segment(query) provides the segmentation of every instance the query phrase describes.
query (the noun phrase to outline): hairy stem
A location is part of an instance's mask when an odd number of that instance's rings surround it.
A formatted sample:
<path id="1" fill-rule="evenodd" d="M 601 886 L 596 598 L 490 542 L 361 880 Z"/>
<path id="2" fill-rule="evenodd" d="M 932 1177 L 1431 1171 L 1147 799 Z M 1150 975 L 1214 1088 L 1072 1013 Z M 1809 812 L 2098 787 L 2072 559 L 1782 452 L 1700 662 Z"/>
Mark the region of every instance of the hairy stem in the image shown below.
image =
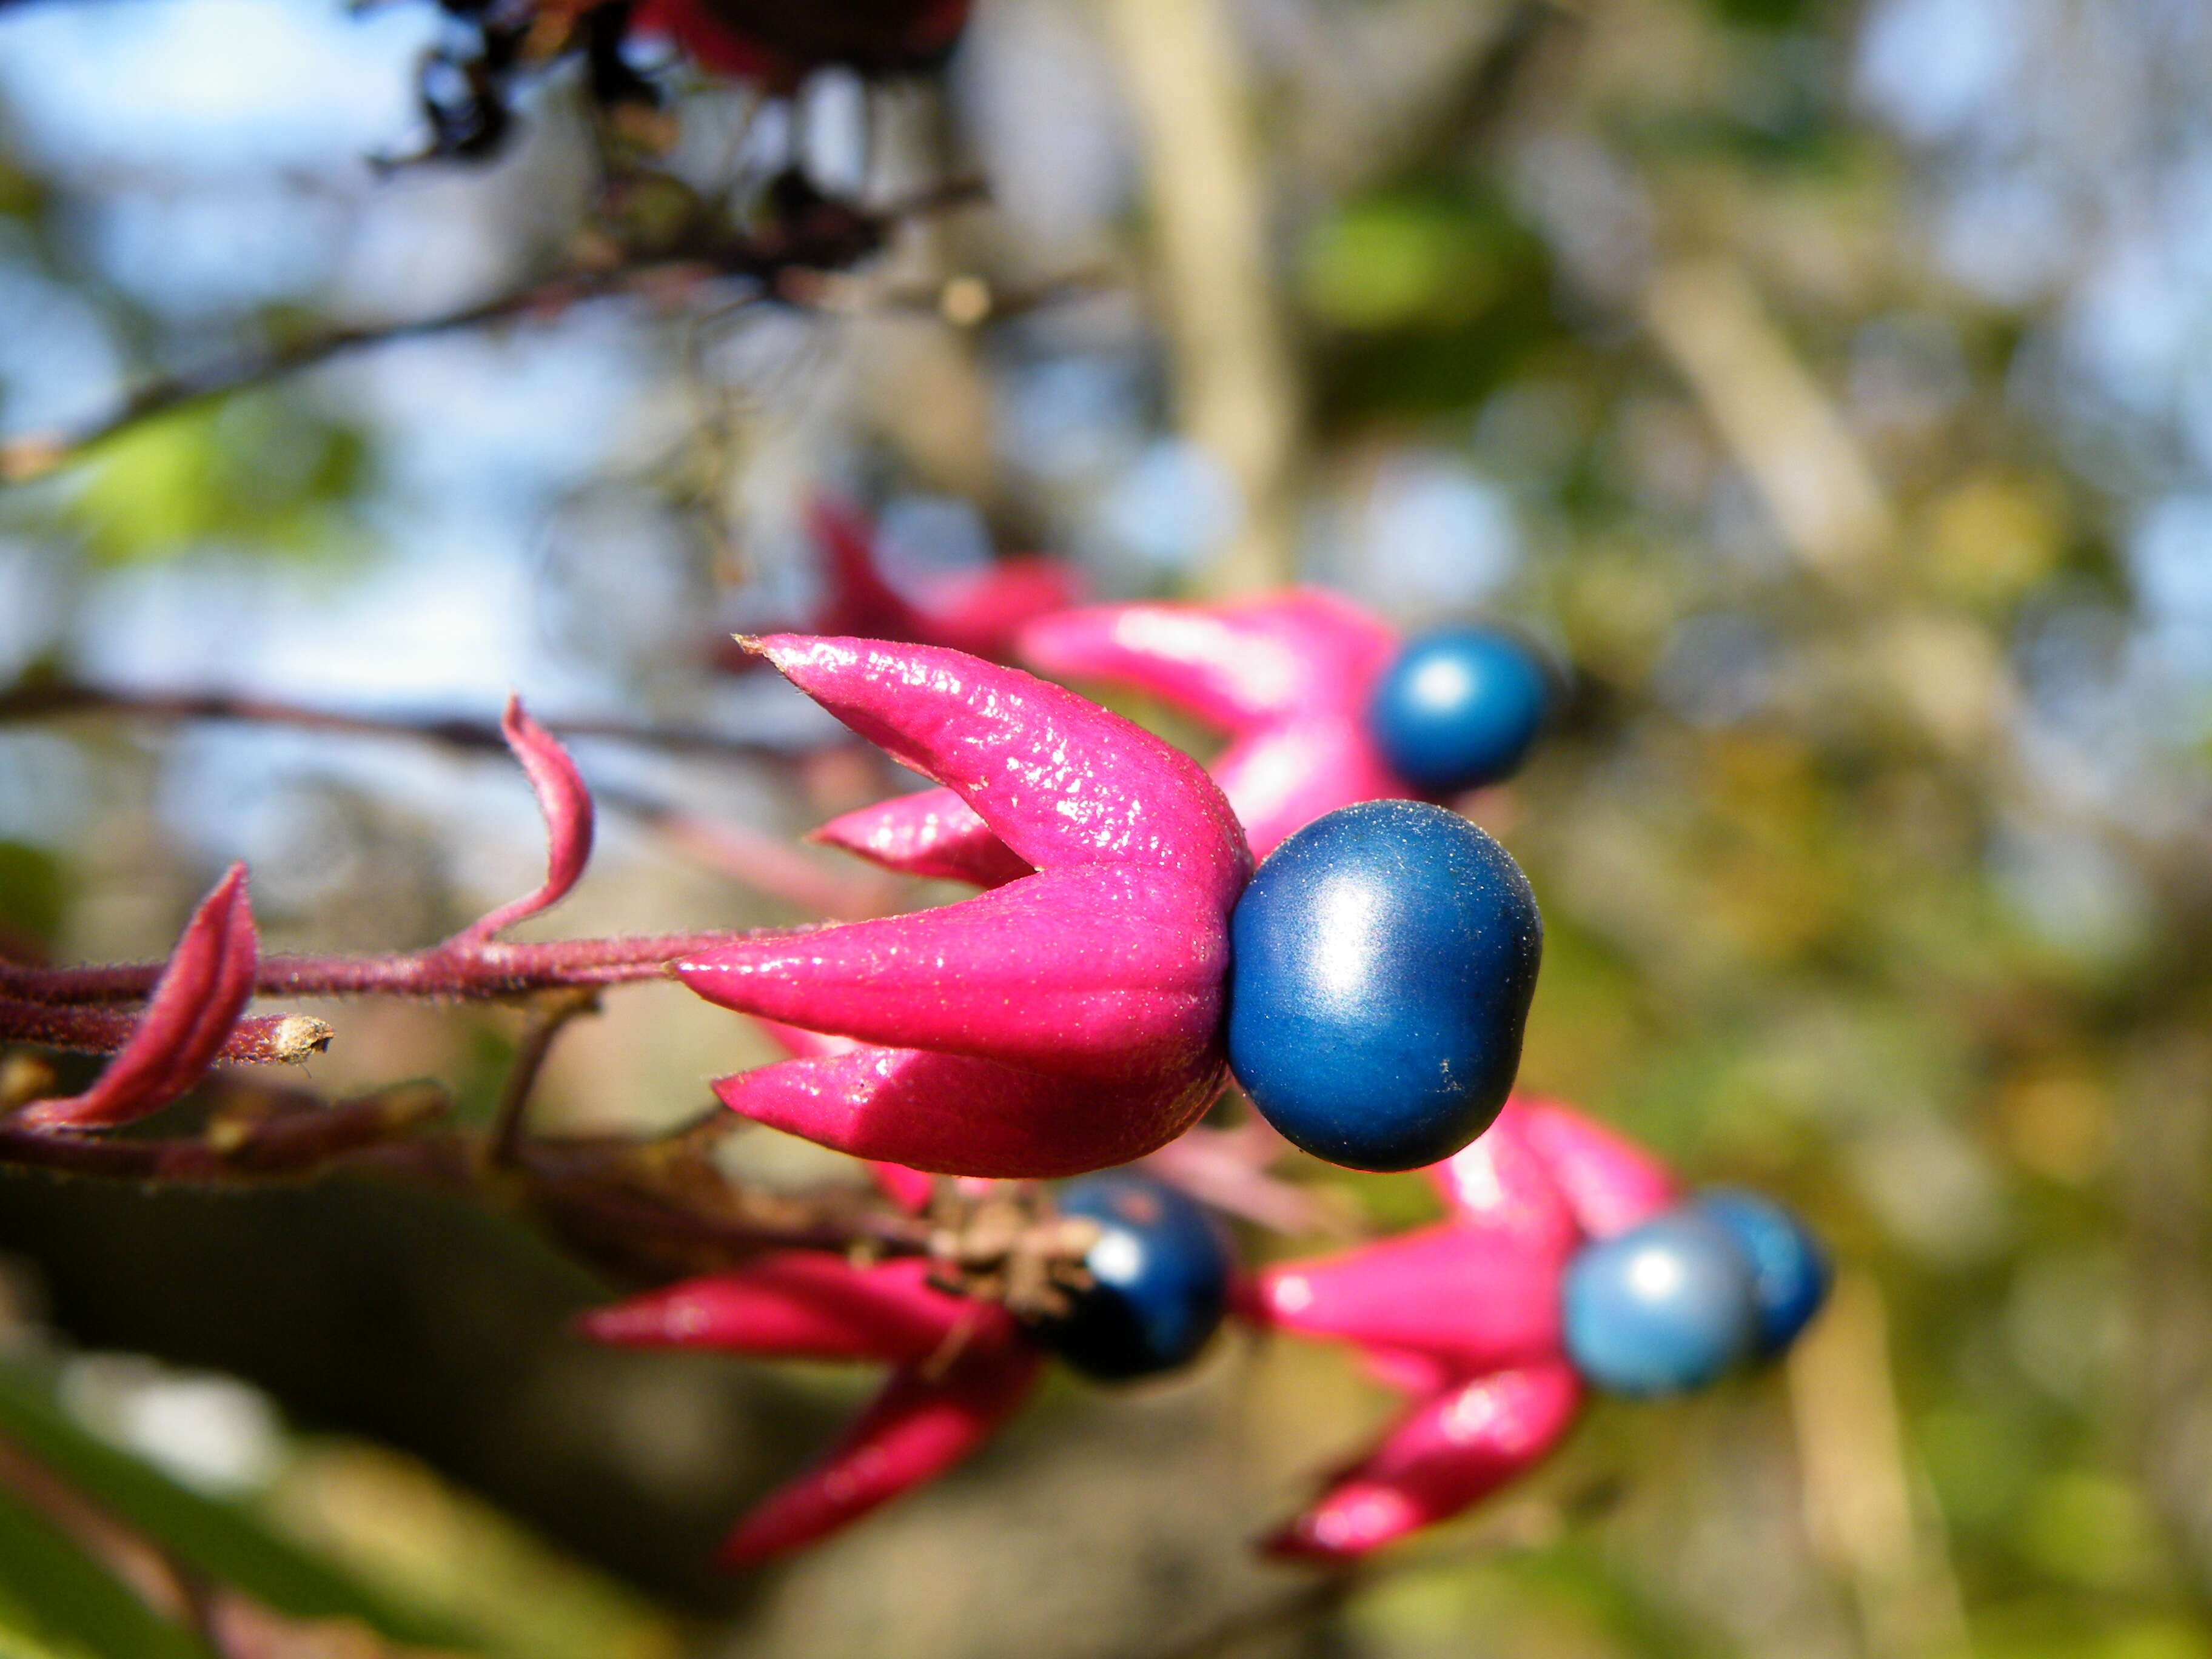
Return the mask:
<path id="1" fill-rule="evenodd" d="M 448 1000 L 501 1000 L 564 987 L 595 987 L 665 978 L 670 964 L 687 956 L 771 929 L 738 933 L 721 931 L 528 943 L 455 939 L 416 952 L 369 956 L 271 956 L 259 960 L 254 994 L 302 998 L 381 995 Z M 0 963 L 0 998 L 52 1006 L 140 1000 L 149 993 L 165 964 L 155 962 L 57 969 Z"/>
<path id="2" fill-rule="evenodd" d="M 48 1048 L 92 1054 L 114 1054 L 125 1047 L 139 1024 L 138 1013 L 104 1006 L 54 1003 L 0 997 L 0 1039 L 28 1042 Z M 220 1060 L 246 1064 L 299 1064 L 327 1047 L 334 1033 L 327 1023 L 308 1016 L 290 1014 L 246 1017 L 234 1026 L 215 1057 Z"/>

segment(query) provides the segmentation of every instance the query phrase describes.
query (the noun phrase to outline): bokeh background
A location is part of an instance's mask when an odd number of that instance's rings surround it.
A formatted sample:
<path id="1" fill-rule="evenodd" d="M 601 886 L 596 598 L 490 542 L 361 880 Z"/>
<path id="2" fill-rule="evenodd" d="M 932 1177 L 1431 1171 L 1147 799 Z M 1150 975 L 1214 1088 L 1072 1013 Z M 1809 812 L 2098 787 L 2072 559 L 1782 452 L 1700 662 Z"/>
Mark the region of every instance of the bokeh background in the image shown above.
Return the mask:
<path id="1" fill-rule="evenodd" d="M 0 1179 L 10 1384 L 47 1431 L 119 1445 L 343 1573 L 451 1645 L 511 1656 L 1674 1656 L 2184 1659 L 2212 1653 L 2212 12 L 2185 0 L 987 0 L 944 76 L 872 92 L 831 75 L 782 111 L 663 64 L 681 137 L 659 167 L 709 205 L 793 154 L 827 186 L 887 204 L 972 173 L 988 201 L 906 220 L 886 255 L 791 307 L 721 293 L 583 302 L 497 326 L 400 337 L 133 428 L 53 474 L 0 491 L 0 677 L 260 692 L 339 708 L 487 715 L 515 687 L 542 713 L 690 723 L 803 749 L 830 733 L 779 689 L 716 672 L 717 629 L 805 614 L 821 588 L 803 509 L 825 485 L 878 512 L 895 573 L 1048 550 L 1110 595 L 1228 593 L 1302 577 L 1341 586 L 1407 626 L 1482 614 L 1544 641 L 1571 676 L 1565 717 L 1523 778 L 1468 804 L 1528 868 L 1549 932 L 1523 1078 L 1649 1139 L 1692 1176 L 1772 1188 L 1815 1218 L 1841 1262 L 1834 1304 L 1790 1365 L 1683 1404 L 1599 1407 L 1546 1474 L 1357 1582 L 1320 1591 L 1245 1548 L 1389 1408 L 1339 1355 L 1229 1335 L 1194 1378 L 1120 1395 L 1060 1383 L 972 1467 L 787 1567 L 728 1581 L 706 1566 L 723 1522 L 834 1433 L 861 1378 L 582 1348 L 563 1322 L 605 1288 L 516 1222 L 362 1181 L 221 1199 Z M 443 25 L 415 0 L 18 0 L 0 8 L 0 428 L 23 441 L 98 419 L 132 387 L 313 333 L 432 319 L 514 291 L 605 240 L 600 144 L 567 74 L 529 89 L 520 139 L 493 164 L 372 167 L 417 140 L 414 62 Z M 537 820 L 510 765 L 404 740 L 85 718 L 0 726 L 0 917 L 15 945 L 76 960 L 157 954 L 222 863 L 245 857 L 273 948 L 419 945 L 536 878 Z M 697 1111 L 708 1078 L 765 1057 L 740 1021 L 647 988 L 569 1033 L 541 1103 L 551 1127 L 646 1128 Z M 865 774 L 581 744 L 593 781 L 723 828 L 741 865 L 868 785 Z M 609 811 L 595 867 L 560 933 L 797 921 L 641 815 Z M 516 1036 L 505 1014 L 343 1007 L 319 1091 L 438 1074 L 485 1110 Z M 1395 1227 L 1425 1214 L 1419 1183 L 1293 1168 L 1351 1223 Z M 834 1180 L 833 1160 L 763 1133 L 731 1144 L 755 1180 Z M 9 1652 L 107 1653 L 27 1618 Z"/>

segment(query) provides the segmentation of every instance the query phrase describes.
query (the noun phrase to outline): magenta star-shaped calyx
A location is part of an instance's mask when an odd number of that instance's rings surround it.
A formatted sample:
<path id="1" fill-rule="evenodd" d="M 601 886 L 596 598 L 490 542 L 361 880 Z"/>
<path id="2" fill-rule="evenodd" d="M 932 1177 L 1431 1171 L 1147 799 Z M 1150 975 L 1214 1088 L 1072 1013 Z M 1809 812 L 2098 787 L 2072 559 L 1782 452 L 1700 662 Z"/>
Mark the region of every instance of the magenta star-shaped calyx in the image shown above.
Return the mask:
<path id="1" fill-rule="evenodd" d="M 1334 1476 L 1318 1498 L 1268 1541 L 1273 1553 L 1324 1561 L 1346 1561 L 1462 1510 L 1540 1462 L 1564 1436 L 1577 1413 L 1584 1387 L 1565 1349 L 1559 1285 L 1568 1261 L 1587 1242 L 1620 1234 L 1669 1207 L 1676 1193 L 1668 1171 L 1629 1141 L 1561 1104 L 1516 1097 L 1482 1138 L 1428 1171 L 1451 1212 L 1445 1221 L 1324 1259 L 1279 1264 L 1261 1274 L 1247 1311 L 1260 1322 L 1300 1335 L 1352 1343 L 1376 1376 L 1413 1397 L 1409 1409 L 1364 1458 Z"/>
<path id="2" fill-rule="evenodd" d="M 1079 1173 L 1139 1158 L 1187 1129 L 1218 1094 L 1226 1074 L 1222 1030 L 1228 915 L 1252 870 L 1245 838 L 1220 791 L 1194 762 L 1123 719 L 1035 677 L 941 647 L 781 635 L 748 643 L 797 686 L 895 759 L 938 781 L 990 833 L 967 837 L 971 856 L 988 856 L 998 883 L 974 898 L 921 913 L 722 943 L 676 962 L 675 976 L 710 1001 L 793 1027 L 857 1040 L 848 1051 L 791 1060 L 718 1082 L 719 1097 L 744 1115 L 862 1158 L 955 1175 L 1036 1177 Z M 927 836 L 878 854 L 894 867 L 927 872 Z"/>

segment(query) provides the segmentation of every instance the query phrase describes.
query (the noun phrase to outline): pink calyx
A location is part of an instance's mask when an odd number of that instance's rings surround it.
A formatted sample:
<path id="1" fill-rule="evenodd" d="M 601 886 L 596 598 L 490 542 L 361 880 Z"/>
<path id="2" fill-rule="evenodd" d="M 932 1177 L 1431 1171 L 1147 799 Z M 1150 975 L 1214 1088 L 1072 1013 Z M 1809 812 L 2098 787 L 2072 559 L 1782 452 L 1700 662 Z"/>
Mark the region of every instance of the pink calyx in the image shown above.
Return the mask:
<path id="1" fill-rule="evenodd" d="M 1250 873 L 1250 852 L 1222 793 L 1194 763 L 1128 722 L 1035 677 L 939 647 L 785 635 L 747 642 L 801 689 L 900 762 L 939 781 L 973 811 L 1008 855 L 1033 871 L 967 901 L 928 912 L 729 943 L 678 962 L 676 975 L 708 1000 L 787 1024 L 858 1039 L 848 1052 L 791 1060 L 721 1081 L 716 1091 L 734 1110 L 842 1151 L 940 1173 L 1017 1178 L 1067 1175 L 1133 1160 L 1174 1138 L 1204 1112 L 1226 1075 L 1220 1035 L 1230 910 Z"/>
<path id="2" fill-rule="evenodd" d="M 1664 1167 L 1626 1139 L 1558 1103 L 1515 1098 L 1477 1142 L 1426 1171 L 1450 1210 L 1444 1222 L 1316 1261 L 1280 1263 L 1260 1274 L 1247 1299 L 1248 1317 L 1295 1334 L 1352 1343 L 1375 1376 L 1413 1397 L 1407 1413 L 1358 1466 L 1332 1479 L 1320 1498 L 1267 1545 L 1273 1553 L 1318 1560 L 1345 1561 L 1465 1508 L 1541 1460 L 1572 1425 L 1583 1388 L 1565 1352 L 1559 1284 L 1569 1260 L 1585 1242 L 1630 1228 L 1674 1203 L 1676 1186 Z"/>
<path id="3" fill-rule="evenodd" d="M 1212 768 L 1262 858 L 1294 830 L 1331 810 L 1363 800 L 1409 797 L 1419 793 L 1387 765 L 1369 733 L 1366 713 L 1376 684 L 1401 643 L 1395 631 L 1347 599 L 1318 588 L 1300 588 L 1263 599 L 1218 606 L 1139 603 L 1074 610 L 1041 618 L 1023 629 L 1016 647 L 1021 660 L 1056 678 L 1095 678 L 1142 690 L 1221 730 L 1231 739 Z"/>
<path id="4" fill-rule="evenodd" d="M 883 1389 L 824 1459 L 769 1496 L 731 1532 L 720 1552 L 724 1564 L 736 1567 L 797 1550 L 949 1469 L 974 1451 L 1028 1399 L 1042 1366 L 1042 1355 L 1003 1308 L 963 1298 L 929 1285 L 927 1262 L 908 1258 L 860 1268 L 827 1253 L 781 1252 L 727 1273 L 688 1281 L 585 1315 L 579 1326 L 586 1336 L 612 1346 L 705 1349 L 762 1357 L 884 1363 L 893 1369 Z"/>

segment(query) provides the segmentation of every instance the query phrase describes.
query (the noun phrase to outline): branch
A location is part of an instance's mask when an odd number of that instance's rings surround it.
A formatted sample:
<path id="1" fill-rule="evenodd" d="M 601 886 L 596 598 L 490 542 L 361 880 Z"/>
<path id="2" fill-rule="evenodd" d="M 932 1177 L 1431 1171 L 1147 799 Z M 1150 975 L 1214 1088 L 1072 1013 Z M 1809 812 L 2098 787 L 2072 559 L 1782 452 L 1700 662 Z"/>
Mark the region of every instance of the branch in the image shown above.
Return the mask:
<path id="1" fill-rule="evenodd" d="M 411 1083 L 332 1106 L 290 1099 L 258 1118 L 218 1115 L 198 1136 L 137 1139 L 27 1129 L 0 1123 L 0 1165 L 94 1177 L 188 1185 L 236 1184 L 268 1177 L 300 1178 L 405 1137 L 450 1110 L 450 1097 L 437 1085 Z"/>
<path id="2" fill-rule="evenodd" d="M 338 328 L 246 353 L 143 386 L 106 416 L 75 428 L 26 435 L 0 444 L 0 484 L 25 483 L 52 474 L 99 445 L 155 416 L 263 385 L 359 349 L 399 340 L 431 337 L 523 318 L 555 318 L 586 300 L 628 295 L 681 302 L 706 284 L 735 280 L 756 285 L 739 305 L 775 300 L 804 304 L 825 273 L 844 271 L 879 250 L 899 219 L 961 205 L 983 194 L 979 180 L 960 179 L 877 212 L 816 195 L 805 187 L 786 189 L 775 220 L 757 230 L 735 233 L 712 224 L 695 224 L 674 248 L 650 258 L 628 256 L 601 268 L 568 271 L 458 311 L 398 323 Z"/>
<path id="3" fill-rule="evenodd" d="M 487 1160 L 493 1168 L 510 1168 L 519 1161 L 523 1146 L 529 1101 L 554 1043 L 562 1029 L 573 1019 L 598 1009 L 598 999 L 593 992 L 571 989 L 542 997 L 532 1009 L 528 1024 L 504 1084 L 488 1141 Z"/>
<path id="4" fill-rule="evenodd" d="M 204 720 L 276 725 L 307 730 L 364 736 L 403 738 L 465 750 L 508 752 L 508 743 L 497 721 L 463 716 L 349 712 L 215 690 L 136 690 L 66 681 L 22 684 L 0 694 L 0 724 L 76 714 L 111 714 L 128 718 L 170 722 Z M 648 726 L 611 720 L 576 720 L 550 723 L 550 728 L 559 737 L 606 739 L 675 753 L 721 757 L 789 758 L 788 750 L 698 727 Z"/>
<path id="5" fill-rule="evenodd" d="M 640 982 L 665 977 L 668 965 L 679 958 L 777 930 L 717 931 L 521 944 L 455 939 L 417 952 L 370 956 L 276 956 L 259 959 L 252 988 L 255 995 L 295 997 L 392 996 L 474 1001 L 509 1000 L 548 989 Z M 142 1000 L 152 990 L 164 964 L 149 963 L 57 969 L 0 963 L 0 997 L 51 1005 L 96 1004 Z"/>
<path id="6" fill-rule="evenodd" d="M 29 434 L 0 444 L 0 483 L 21 483 L 44 477 L 82 457 L 87 452 L 149 419 L 263 385 L 367 347 L 411 338 L 428 337 L 527 316 L 556 317 L 582 301 L 609 295 L 687 289 L 716 273 L 685 258 L 567 275 L 447 313 L 401 323 L 340 328 L 249 352 L 143 385 L 106 415 L 75 428 Z"/>
<path id="7" fill-rule="evenodd" d="M 1248 67 L 1224 0 L 1115 0 L 1105 9 L 1143 150 L 1152 248 L 1166 313 L 1179 428 L 1226 472 L 1242 505 L 1243 522 L 1229 545 L 1205 550 L 1211 562 L 1200 583 L 1223 595 L 1284 586 L 1294 574 L 1296 536 L 1292 506 L 1304 437 L 1299 376 L 1291 354 L 1269 252 L 1267 161 L 1257 137 Z"/>
<path id="8" fill-rule="evenodd" d="M 0 1038 L 73 1052 L 113 1054 L 125 1046 L 142 1022 L 141 1013 L 102 1006 L 48 1003 L 0 997 Z M 307 1015 L 251 1016 L 239 1020 L 215 1054 L 216 1060 L 244 1064 L 299 1064 L 326 1048 L 334 1034 L 327 1023 Z"/>

